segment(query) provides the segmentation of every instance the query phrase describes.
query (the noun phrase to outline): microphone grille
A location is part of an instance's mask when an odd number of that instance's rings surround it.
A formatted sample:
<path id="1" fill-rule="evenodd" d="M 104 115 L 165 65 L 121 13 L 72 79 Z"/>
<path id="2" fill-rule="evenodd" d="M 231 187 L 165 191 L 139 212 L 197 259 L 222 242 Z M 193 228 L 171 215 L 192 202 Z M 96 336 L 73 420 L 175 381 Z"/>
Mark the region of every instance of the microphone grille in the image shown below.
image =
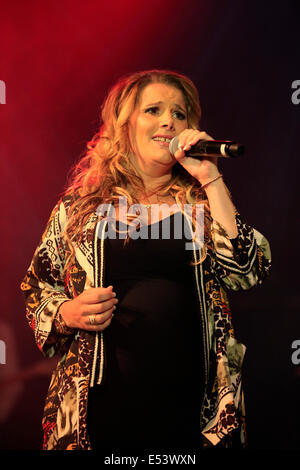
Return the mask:
<path id="1" fill-rule="evenodd" d="M 172 155 L 176 154 L 175 153 L 178 149 L 178 140 L 179 140 L 178 136 L 175 136 L 170 142 L 169 146 L 169 150 Z"/>

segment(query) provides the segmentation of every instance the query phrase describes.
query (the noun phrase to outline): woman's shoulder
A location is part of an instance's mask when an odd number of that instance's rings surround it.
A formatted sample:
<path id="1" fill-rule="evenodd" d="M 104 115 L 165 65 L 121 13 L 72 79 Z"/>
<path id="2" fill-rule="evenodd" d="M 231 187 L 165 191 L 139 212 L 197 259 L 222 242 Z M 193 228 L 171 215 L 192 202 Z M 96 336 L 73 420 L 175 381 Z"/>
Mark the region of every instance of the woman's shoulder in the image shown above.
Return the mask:
<path id="1" fill-rule="evenodd" d="M 60 225 L 64 225 L 66 222 L 68 218 L 70 209 L 74 203 L 79 197 L 75 194 L 71 194 L 63 193 L 58 199 L 55 205 L 52 210 L 52 211 L 48 220 L 48 224 L 47 225 L 51 224 L 53 221 L 58 220 L 60 224 Z"/>
<path id="2" fill-rule="evenodd" d="M 73 204 L 81 198 L 81 195 L 78 193 L 80 192 L 65 192 L 67 193 L 63 193 L 59 199 L 57 205 L 58 208 L 63 207 L 66 212 L 68 212 L 68 211 Z"/>

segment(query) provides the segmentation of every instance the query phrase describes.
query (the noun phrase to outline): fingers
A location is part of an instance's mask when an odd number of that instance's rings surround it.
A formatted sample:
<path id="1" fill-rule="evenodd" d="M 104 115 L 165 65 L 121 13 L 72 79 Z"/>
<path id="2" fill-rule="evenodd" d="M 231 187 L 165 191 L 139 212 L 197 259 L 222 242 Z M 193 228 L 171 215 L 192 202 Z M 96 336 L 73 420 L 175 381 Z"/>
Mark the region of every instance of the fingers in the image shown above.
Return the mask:
<path id="1" fill-rule="evenodd" d="M 201 139 L 201 135 L 202 133 L 196 130 L 190 129 L 186 129 L 186 130 L 180 133 L 178 137 L 179 137 L 178 150 L 175 152 L 174 156 L 178 161 L 183 160 L 187 157 L 185 153 L 185 151 L 186 151 L 190 150 L 192 145 Z"/>
<path id="2" fill-rule="evenodd" d="M 181 152 L 183 151 L 184 152 L 190 150 L 191 146 L 196 144 L 199 140 L 215 140 L 205 132 L 193 129 L 186 129 L 186 130 L 179 134 L 179 143 L 178 147 Z"/>
<path id="3" fill-rule="evenodd" d="M 115 307 L 114 305 L 113 307 L 102 314 L 88 315 L 85 318 L 85 325 L 84 329 L 88 330 L 89 331 L 102 331 L 109 326 L 112 320 Z"/>
<path id="4" fill-rule="evenodd" d="M 201 137 L 201 133 L 192 129 L 188 129 L 183 133 L 179 137 L 179 148 L 184 151 L 189 150 L 192 144 L 197 142 Z"/>
<path id="5" fill-rule="evenodd" d="M 85 306 L 83 314 L 85 315 L 98 314 L 102 314 L 111 309 L 118 303 L 118 299 L 114 297 L 110 299 L 109 300 L 94 304 L 89 304 L 85 305 Z"/>
<path id="6" fill-rule="evenodd" d="M 110 286 L 106 288 L 99 287 L 101 288 L 91 288 L 85 291 L 82 295 L 82 301 L 83 299 L 85 303 L 91 304 L 95 304 L 112 298 L 116 296 L 117 295 L 113 292 L 113 288 L 114 287 Z"/>
<path id="7" fill-rule="evenodd" d="M 118 303 L 118 299 L 116 298 L 116 294 L 113 290 L 112 286 L 105 288 L 91 288 L 83 292 L 77 299 L 79 302 L 79 307 L 78 311 L 79 315 L 80 328 L 91 331 L 100 331 L 106 328 L 110 324 L 116 304 Z"/>
<path id="8" fill-rule="evenodd" d="M 113 313 L 116 308 L 116 304 L 118 303 L 118 299 L 114 296 L 115 294 L 110 288 L 108 293 L 103 293 L 103 289 L 101 290 L 93 289 L 98 292 L 92 292 L 96 297 L 91 298 L 103 299 L 94 304 L 90 304 L 86 305 L 86 310 L 84 318 L 85 325 L 85 329 L 92 331 L 102 331 L 109 326 L 113 317 Z"/>

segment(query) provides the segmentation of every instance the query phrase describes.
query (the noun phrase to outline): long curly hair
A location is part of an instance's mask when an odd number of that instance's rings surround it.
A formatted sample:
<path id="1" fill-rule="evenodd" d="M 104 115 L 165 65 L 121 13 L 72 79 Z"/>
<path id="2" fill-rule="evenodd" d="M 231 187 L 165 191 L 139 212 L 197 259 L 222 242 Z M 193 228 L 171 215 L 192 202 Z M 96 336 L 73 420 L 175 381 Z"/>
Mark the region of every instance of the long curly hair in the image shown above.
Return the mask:
<path id="1" fill-rule="evenodd" d="M 78 244 L 82 239 L 83 228 L 88 219 L 97 209 L 98 205 L 109 203 L 118 204 L 120 197 L 126 197 L 129 205 L 138 204 L 137 194 L 145 194 L 145 187 L 142 179 L 137 172 L 129 156 L 132 151 L 130 144 L 128 122 L 136 106 L 142 91 L 148 85 L 154 83 L 162 83 L 175 87 L 181 91 L 185 101 L 187 112 L 187 122 L 189 128 L 198 129 L 201 113 L 198 92 L 192 81 L 184 75 L 174 71 L 154 69 L 135 73 L 121 78 L 110 90 L 103 104 L 101 111 L 101 118 L 102 122 L 99 130 L 87 144 L 87 151 L 71 171 L 65 194 L 73 196 L 73 202 L 69 208 L 68 221 L 64 235 L 68 247 L 65 271 L 73 264 L 75 259 L 74 244 Z M 210 219 L 208 202 L 199 184 L 177 161 L 173 166 L 171 180 L 159 189 L 161 195 L 170 195 L 174 197 L 178 206 L 182 207 L 186 204 L 204 203 L 205 209 L 205 219 Z M 204 243 L 201 259 L 196 262 L 202 262 L 206 256 L 206 244 Z M 208 241 L 208 236 L 206 232 L 203 239 Z"/>

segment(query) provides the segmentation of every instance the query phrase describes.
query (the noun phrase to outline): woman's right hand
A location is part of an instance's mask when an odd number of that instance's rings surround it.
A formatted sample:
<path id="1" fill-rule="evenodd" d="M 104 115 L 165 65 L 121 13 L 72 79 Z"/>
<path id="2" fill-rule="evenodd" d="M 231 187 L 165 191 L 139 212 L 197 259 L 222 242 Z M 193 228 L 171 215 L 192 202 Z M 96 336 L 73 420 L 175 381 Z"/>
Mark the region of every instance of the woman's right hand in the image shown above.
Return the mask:
<path id="1" fill-rule="evenodd" d="M 72 300 L 67 301 L 62 304 L 59 310 L 59 312 L 67 326 L 70 328 L 80 329 L 92 331 L 101 331 L 108 327 L 111 322 L 115 308 L 115 304 L 119 301 L 115 298 L 116 294 L 112 291 L 114 287 L 110 286 L 106 288 L 92 288 L 88 289 Z M 91 324 L 90 320 L 94 320 Z"/>

